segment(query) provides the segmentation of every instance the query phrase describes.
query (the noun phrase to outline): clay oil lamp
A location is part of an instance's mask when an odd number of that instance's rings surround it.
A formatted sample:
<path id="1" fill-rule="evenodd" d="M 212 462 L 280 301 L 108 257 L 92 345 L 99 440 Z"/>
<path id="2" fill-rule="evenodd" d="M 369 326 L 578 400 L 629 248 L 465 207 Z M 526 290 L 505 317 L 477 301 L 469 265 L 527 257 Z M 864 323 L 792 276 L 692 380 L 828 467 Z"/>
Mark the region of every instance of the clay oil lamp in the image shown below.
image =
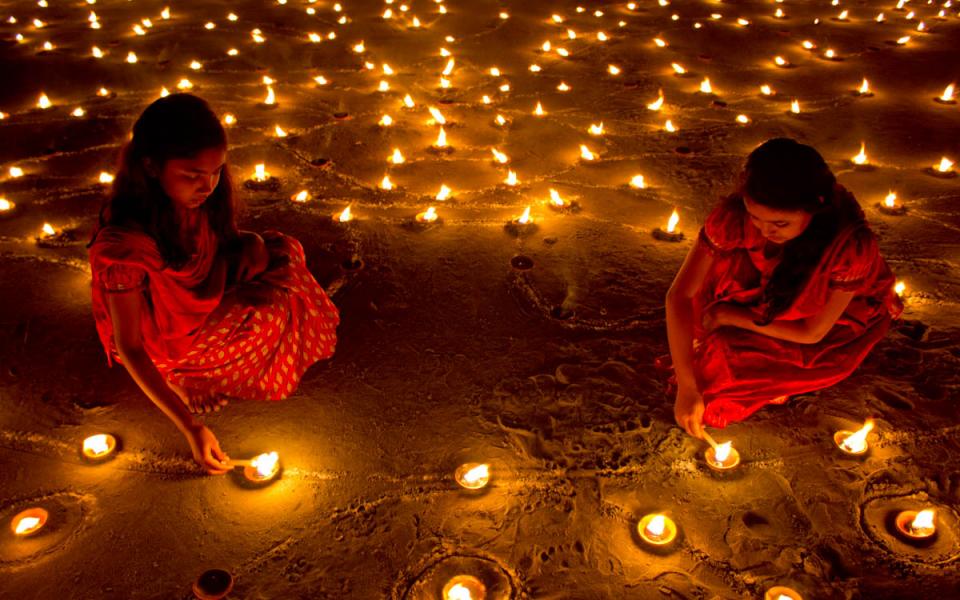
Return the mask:
<path id="1" fill-rule="evenodd" d="M 936 165 L 926 168 L 925 172 L 935 177 L 946 179 L 957 177 L 957 172 L 953 169 L 954 162 L 946 157 L 942 157 L 940 162 Z"/>
<path id="2" fill-rule="evenodd" d="M 891 191 L 885 196 L 884 200 L 876 205 L 880 212 L 888 215 L 899 216 L 905 214 L 908 208 L 898 201 L 896 192 Z"/>
<path id="3" fill-rule="evenodd" d="M 85 460 L 95 462 L 103 461 L 113 456 L 117 446 L 117 441 L 114 435 L 104 433 L 90 436 L 84 439 L 81 448 L 81 453 Z"/>
<path id="4" fill-rule="evenodd" d="M 677 533 L 677 528 L 675 522 L 664 514 L 652 513 L 643 516 L 638 523 L 637 530 L 641 540 L 645 543 L 654 547 L 663 547 L 668 545 L 675 540 Z"/>
<path id="5" fill-rule="evenodd" d="M 429 151 L 436 154 L 448 154 L 453 152 L 454 148 L 448 143 L 446 133 L 442 125 L 438 133 L 436 141 L 429 147 Z"/>
<path id="6" fill-rule="evenodd" d="M 784 586 L 773 586 L 766 591 L 764 595 L 764 600 L 804 600 L 800 594 L 791 588 Z"/>
<path id="7" fill-rule="evenodd" d="M 488 485 L 491 476 L 489 464 L 483 463 L 466 463 L 459 466 L 455 471 L 454 478 L 458 485 L 467 490 L 480 490 Z"/>
<path id="8" fill-rule="evenodd" d="M 906 540 L 915 542 L 931 539 L 936 533 L 936 512 L 932 509 L 925 509 L 920 511 L 908 510 L 901 511 L 895 518 L 896 533 Z"/>
<path id="9" fill-rule="evenodd" d="M 725 472 L 733 469 L 739 465 L 740 461 L 740 457 L 738 451 L 732 447 L 732 442 L 726 442 L 721 444 L 717 444 L 710 435 L 704 432 L 704 439 L 710 444 L 705 453 L 705 459 L 708 467 L 717 472 Z"/>
<path id="10" fill-rule="evenodd" d="M 853 95 L 859 97 L 871 97 L 874 95 L 869 86 L 868 79 L 864 78 L 861 83 L 858 89 L 853 91 Z"/>
<path id="11" fill-rule="evenodd" d="M 679 222 L 679 215 L 675 208 L 669 219 L 665 229 L 658 227 L 653 230 L 653 235 L 657 240 L 672 242 L 679 242 L 685 238 L 683 232 L 678 230 L 677 226 Z"/>
<path id="12" fill-rule="evenodd" d="M 833 437 L 835 443 L 840 450 L 846 454 L 852 456 L 862 456 L 870 449 L 866 438 L 869 433 L 874 427 L 874 421 L 871 419 L 867 419 L 863 427 L 855 432 L 844 430 L 836 431 Z"/>
<path id="13" fill-rule="evenodd" d="M 505 230 L 509 233 L 518 237 L 532 233 L 538 229 L 537 224 L 531 216 L 531 207 L 527 206 L 519 217 L 515 217 L 505 224 Z"/>
<path id="14" fill-rule="evenodd" d="M 249 460 L 232 460 L 228 463 L 230 467 L 242 467 L 242 473 L 243 477 L 248 483 L 258 485 L 264 485 L 275 479 L 279 474 L 281 470 L 281 466 L 279 460 L 279 456 L 277 452 L 270 452 L 261 454 Z"/>
<path id="15" fill-rule="evenodd" d="M 417 223 L 423 225 L 435 224 L 440 222 L 439 216 L 433 206 L 429 206 L 426 210 L 415 215 L 414 220 Z"/>
<path id="16" fill-rule="evenodd" d="M 560 212 L 575 212 L 579 210 L 580 206 L 578 202 L 564 199 L 557 190 L 551 188 L 549 191 L 550 197 L 547 205 L 553 210 Z"/>
<path id="17" fill-rule="evenodd" d="M 874 169 L 873 167 L 869 162 L 869 160 L 865 150 L 865 142 L 861 142 L 861 146 L 859 152 L 850 159 L 850 162 L 854 169 L 865 171 Z"/>
<path id="18" fill-rule="evenodd" d="M 945 89 L 943 93 L 939 96 L 934 98 L 934 101 L 943 104 L 951 105 L 956 104 L 955 88 L 955 84 L 951 83 Z"/>
<path id="19" fill-rule="evenodd" d="M 25 510 L 14 516 L 10 523 L 11 531 L 18 537 L 27 537 L 35 534 L 41 530 L 47 522 L 49 514 L 44 508 L 34 507 Z"/>
<path id="20" fill-rule="evenodd" d="M 449 580 L 443 587 L 441 598 L 443 600 L 486 600 L 486 587 L 478 578 L 468 575 L 457 575 Z"/>
<path id="21" fill-rule="evenodd" d="M 244 182 L 244 187 L 254 191 L 276 191 L 280 184 L 279 179 L 271 175 L 266 169 L 265 164 L 261 163 L 255 165 L 254 170 L 249 179 Z"/>

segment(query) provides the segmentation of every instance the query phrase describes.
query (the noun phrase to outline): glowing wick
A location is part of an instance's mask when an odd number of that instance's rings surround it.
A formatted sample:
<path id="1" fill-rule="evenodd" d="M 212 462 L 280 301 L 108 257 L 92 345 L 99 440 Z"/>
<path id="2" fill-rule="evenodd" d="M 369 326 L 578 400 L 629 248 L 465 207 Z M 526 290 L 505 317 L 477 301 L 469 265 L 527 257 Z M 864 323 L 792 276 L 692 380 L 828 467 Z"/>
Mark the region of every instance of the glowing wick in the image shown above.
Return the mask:
<path id="1" fill-rule="evenodd" d="M 704 78 L 700 85 L 699 90 L 702 93 L 708 94 L 712 94 L 713 92 L 711 84 L 709 78 Z"/>
<path id="2" fill-rule="evenodd" d="M 450 198 L 452 191 L 447 185 L 441 184 L 440 188 L 438 192 L 434 198 L 438 201 L 444 201 Z"/>
<path id="3" fill-rule="evenodd" d="M 47 237 L 51 237 L 56 235 L 56 231 L 53 226 L 48 223 L 44 223 L 42 227 L 42 232 L 43 236 Z"/>
<path id="4" fill-rule="evenodd" d="M 438 135 L 437 139 L 434 144 L 434 147 L 439 148 L 447 148 L 447 140 L 444 128 L 441 125 Z"/>
<path id="5" fill-rule="evenodd" d="M 520 224 L 527 224 L 532 223 L 532 219 L 530 215 L 530 206 L 527 206 L 521 216 L 516 219 L 516 222 Z"/>
<path id="6" fill-rule="evenodd" d="M 868 446 L 866 439 L 867 435 L 874 427 L 874 423 L 872 419 L 868 419 L 862 428 L 843 439 L 840 445 L 842 449 L 850 453 L 859 454 L 865 452 Z"/>
<path id="7" fill-rule="evenodd" d="M 505 180 L 504 179 L 504 184 L 510 186 L 514 186 L 518 184 L 518 179 L 516 173 L 512 170 L 508 170 L 508 174 Z"/>
<path id="8" fill-rule="evenodd" d="M 955 97 L 954 92 L 955 88 L 955 84 L 951 83 L 945 89 L 942 95 L 938 99 L 943 102 L 949 102 L 951 103 L 955 101 Z"/>
<path id="9" fill-rule="evenodd" d="M 669 233 L 674 233 L 677 226 L 679 222 L 679 215 L 675 208 L 669 218 L 666 231 Z"/>
<path id="10" fill-rule="evenodd" d="M 509 162 L 509 157 L 504 153 L 494 148 L 490 150 L 493 153 L 495 161 L 501 164 L 505 164 Z"/>
<path id="11" fill-rule="evenodd" d="M 565 202 L 558 192 L 554 189 L 551 188 L 549 191 L 550 195 L 550 200 L 553 205 L 559 207 L 563 207 L 565 204 Z"/>
<path id="12" fill-rule="evenodd" d="M 940 163 L 934 167 L 936 170 L 942 173 L 946 173 L 950 172 L 954 163 L 946 157 L 942 157 Z"/>
<path id="13" fill-rule="evenodd" d="M 897 194 L 891 190 L 884 199 L 884 205 L 889 208 L 896 208 L 897 204 Z"/>
<path id="14" fill-rule="evenodd" d="M 592 135 L 598 136 L 604 134 L 604 128 L 602 122 L 598 124 L 591 124 L 589 128 L 588 127 L 588 132 Z"/>
<path id="15" fill-rule="evenodd" d="M 302 190 L 292 197 L 293 201 L 302 203 L 307 202 L 310 198 L 310 193 L 306 190 Z"/>
<path id="16" fill-rule="evenodd" d="M 589 149 L 586 145 L 580 144 L 580 156 L 583 160 L 588 161 L 592 161 L 596 159 L 596 155 L 592 152 Z"/>
<path id="17" fill-rule="evenodd" d="M 654 111 L 658 111 L 662 108 L 664 101 L 664 97 L 662 89 L 658 91 L 658 99 L 646 105 L 648 109 Z"/>
<path id="18" fill-rule="evenodd" d="M 392 153 L 388 160 L 394 164 L 401 164 L 405 162 L 405 158 L 404 157 L 398 148 L 395 148 Z"/>
<path id="19" fill-rule="evenodd" d="M 51 101 L 45 93 L 41 93 L 38 100 L 37 106 L 41 109 L 49 109 L 52 105 Z"/>
<path id="20" fill-rule="evenodd" d="M 868 162 L 868 158 L 865 152 L 865 143 L 862 141 L 860 150 L 858 154 L 851 159 L 854 164 L 861 165 L 866 165 Z"/>
<path id="21" fill-rule="evenodd" d="M 629 183 L 630 186 L 637 189 L 646 189 L 646 184 L 643 175 L 634 175 L 631 179 Z"/>
<path id="22" fill-rule="evenodd" d="M 794 99 L 793 101 L 792 99 L 791 105 L 790 112 L 795 114 L 799 114 L 800 112 L 800 106 L 798 100 Z"/>
<path id="23" fill-rule="evenodd" d="M 352 214 L 349 204 L 342 212 L 334 216 L 339 222 L 343 223 L 351 221 L 354 218 Z"/>

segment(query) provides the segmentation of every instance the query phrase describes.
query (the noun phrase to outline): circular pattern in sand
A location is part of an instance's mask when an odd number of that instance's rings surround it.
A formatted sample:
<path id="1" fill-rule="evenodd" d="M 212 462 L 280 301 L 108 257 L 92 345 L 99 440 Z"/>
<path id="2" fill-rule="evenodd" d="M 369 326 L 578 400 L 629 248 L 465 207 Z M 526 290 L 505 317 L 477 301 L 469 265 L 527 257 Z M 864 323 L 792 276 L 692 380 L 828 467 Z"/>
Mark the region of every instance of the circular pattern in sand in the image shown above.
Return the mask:
<path id="1" fill-rule="evenodd" d="M 0 529 L 0 570 L 12 567 L 58 550 L 76 538 L 83 529 L 91 511 L 94 500 L 92 496 L 65 491 L 35 497 L 15 499 L 9 501 L 0 507 L 0 521 L 3 525 Z M 49 513 L 46 523 L 42 529 L 28 537 L 18 537 L 10 530 L 9 522 L 18 513 L 30 507 L 44 508 Z"/>
<path id="2" fill-rule="evenodd" d="M 477 555 L 461 555 L 443 556 L 428 563 L 409 585 L 406 589 L 402 589 L 394 596 L 409 600 L 434 600 L 442 597 L 444 586 L 456 577 L 465 575 L 475 578 L 481 582 L 485 589 L 485 600 L 512 600 L 518 597 L 518 588 L 508 570 L 494 559 Z M 407 584 L 402 581 L 401 586 Z"/>
<path id="3" fill-rule="evenodd" d="M 960 556 L 960 518 L 954 510 L 948 506 L 931 501 L 921 494 L 907 494 L 907 495 L 876 498 L 868 501 L 862 506 L 860 522 L 861 527 L 868 538 L 901 561 L 934 565 L 942 565 L 957 560 Z M 907 541 L 895 533 L 895 519 L 898 513 L 904 510 L 916 510 L 930 507 L 937 511 L 937 533 L 930 539 L 923 541 Z"/>

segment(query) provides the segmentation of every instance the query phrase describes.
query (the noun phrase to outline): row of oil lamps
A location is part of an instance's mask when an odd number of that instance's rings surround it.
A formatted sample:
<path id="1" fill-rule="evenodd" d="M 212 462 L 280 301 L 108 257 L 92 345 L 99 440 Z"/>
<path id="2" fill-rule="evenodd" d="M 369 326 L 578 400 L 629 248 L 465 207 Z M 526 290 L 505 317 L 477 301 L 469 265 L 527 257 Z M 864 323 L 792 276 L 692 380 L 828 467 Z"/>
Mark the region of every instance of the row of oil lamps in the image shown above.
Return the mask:
<path id="1" fill-rule="evenodd" d="M 668 547 L 678 536 L 678 526 L 672 519 L 663 513 L 650 513 L 641 517 L 636 526 L 640 540 L 654 548 Z M 909 541 L 927 540 L 936 534 L 936 512 L 932 509 L 900 511 L 895 520 L 896 532 Z M 260 485 L 270 483 L 280 472 L 279 454 L 275 451 L 258 455 L 252 459 L 230 461 L 230 467 L 242 467 L 243 476 L 250 482 Z M 720 473 L 731 471 L 740 464 L 740 456 L 730 441 L 718 444 L 710 435 L 705 433 L 705 438 L 709 445 L 704 454 L 705 462 L 710 469 Z M 492 474 L 488 463 L 463 463 L 453 473 L 454 481 L 465 490 L 474 491 L 482 490 L 489 484 Z M 862 428 L 854 432 L 843 430 L 835 432 L 833 439 L 838 449 L 849 456 L 863 456 L 868 450 L 867 436 L 874 427 L 874 422 L 868 419 Z M 458 600 L 462 598 L 484 598 L 486 588 L 479 579 L 468 575 L 459 575 L 447 582 L 443 596 L 444 600 Z M 44 508 L 32 507 L 17 514 L 11 521 L 11 529 L 17 537 L 27 537 L 42 530 L 50 516 Z M 83 441 L 81 452 L 85 459 L 92 462 L 102 462 L 112 457 L 117 449 L 117 440 L 113 435 L 103 433 L 88 437 Z M 782 586 L 769 589 L 766 597 L 777 600 L 785 597 L 790 600 L 801 600 L 801 596 L 793 590 Z"/>

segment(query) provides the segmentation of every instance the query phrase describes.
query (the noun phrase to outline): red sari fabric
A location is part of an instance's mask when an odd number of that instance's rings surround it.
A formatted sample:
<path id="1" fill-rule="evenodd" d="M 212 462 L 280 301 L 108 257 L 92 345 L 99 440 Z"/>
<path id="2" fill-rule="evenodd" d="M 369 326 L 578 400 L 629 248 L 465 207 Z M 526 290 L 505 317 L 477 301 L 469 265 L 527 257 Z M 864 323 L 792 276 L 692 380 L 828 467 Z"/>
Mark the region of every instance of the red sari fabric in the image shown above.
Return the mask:
<path id="1" fill-rule="evenodd" d="M 204 218 L 199 218 L 192 232 L 197 245 L 188 262 L 180 270 L 166 267 L 154 240 L 146 234 L 128 229 L 107 226 L 98 231 L 90 251 L 93 309 L 98 332 L 109 361 L 119 360 L 106 299 L 108 294 L 137 288 L 144 296 L 140 321 L 144 348 L 164 378 L 190 391 L 219 393 L 233 398 L 282 400 L 294 391 L 307 367 L 334 354 L 339 316 L 336 308 L 307 269 L 303 249 L 297 240 L 272 230 L 263 234 L 270 257 L 268 269 L 254 281 L 226 286 L 228 264 Z"/>
<path id="2" fill-rule="evenodd" d="M 733 213 L 722 204 L 708 216 L 699 238 L 708 247 L 715 260 L 694 303 L 694 370 L 705 405 L 704 424 L 717 428 L 744 419 L 775 399 L 825 388 L 845 379 L 856 369 L 902 311 L 902 303 L 893 290 L 894 276 L 880 255 L 876 239 L 854 197 L 838 184 L 834 201 L 848 204 L 847 208 L 860 218 L 842 227 L 834 241 L 828 246 L 808 282 L 789 309 L 775 318 L 775 322 L 794 321 L 813 316 L 823 310 L 832 289 L 856 292 L 854 297 L 828 334 L 817 344 L 803 344 L 777 339 L 739 328 L 723 327 L 706 333 L 701 326 L 702 314 L 717 302 L 730 302 L 755 308 L 759 317 L 765 307 L 761 303 L 763 290 L 779 260 L 778 256 L 767 257 L 764 251 L 767 241 L 745 213 Z"/>

